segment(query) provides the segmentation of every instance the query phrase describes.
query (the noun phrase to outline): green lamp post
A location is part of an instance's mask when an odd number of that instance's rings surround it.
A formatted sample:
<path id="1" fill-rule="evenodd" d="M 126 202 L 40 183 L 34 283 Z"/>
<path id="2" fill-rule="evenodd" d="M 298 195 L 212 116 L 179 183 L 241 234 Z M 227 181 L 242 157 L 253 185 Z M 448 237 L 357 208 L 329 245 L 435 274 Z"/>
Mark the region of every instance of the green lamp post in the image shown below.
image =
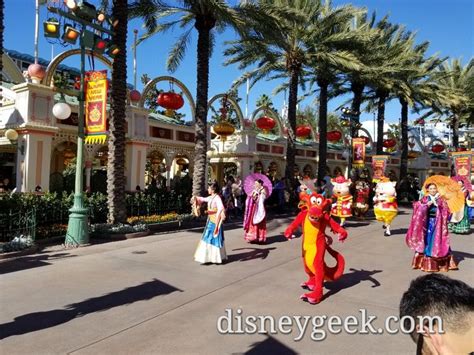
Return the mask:
<path id="1" fill-rule="evenodd" d="M 73 24 L 68 24 L 64 26 L 64 32 L 61 40 L 66 43 L 75 44 L 79 38 L 80 50 L 80 89 L 78 93 L 79 108 L 78 117 L 77 152 L 75 179 L 75 183 L 74 204 L 70 211 L 68 226 L 65 243 L 66 246 L 74 246 L 85 245 L 89 243 L 88 217 L 88 209 L 84 207 L 83 188 L 84 147 L 85 131 L 85 119 L 84 115 L 85 103 L 84 90 L 85 86 L 85 61 L 86 47 L 101 53 L 105 47 L 104 40 L 96 33 L 103 33 L 113 36 L 113 32 L 96 23 L 101 23 L 108 17 L 102 12 L 97 12 L 94 6 L 84 1 L 67 0 L 66 5 L 69 10 L 68 12 L 52 6 L 48 7 L 49 11 L 72 21 L 80 27 L 78 30 Z M 48 29 L 58 31 L 51 26 L 52 19 L 48 19 L 49 24 L 45 24 L 45 37 L 54 37 L 50 34 L 46 33 Z M 87 27 L 94 29 L 95 33 L 87 30 Z M 55 37 L 60 37 L 55 34 Z"/>

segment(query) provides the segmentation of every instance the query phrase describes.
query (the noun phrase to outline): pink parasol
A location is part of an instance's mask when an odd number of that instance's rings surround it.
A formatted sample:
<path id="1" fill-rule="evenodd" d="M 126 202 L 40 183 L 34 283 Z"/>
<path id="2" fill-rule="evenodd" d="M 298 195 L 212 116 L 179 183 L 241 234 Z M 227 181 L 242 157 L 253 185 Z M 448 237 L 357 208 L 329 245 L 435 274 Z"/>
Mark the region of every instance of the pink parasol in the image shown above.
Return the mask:
<path id="1" fill-rule="evenodd" d="M 267 194 L 267 198 L 271 195 L 273 187 L 271 182 L 268 177 L 262 174 L 258 173 L 253 173 L 251 174 L 245 178 L 244 185 L 244 190 L 247 195 L 251 195 L 255 187 L 255 181 L 259 180 L 260 178 L 263 182 L 263 185 L 266 190 Z"/>

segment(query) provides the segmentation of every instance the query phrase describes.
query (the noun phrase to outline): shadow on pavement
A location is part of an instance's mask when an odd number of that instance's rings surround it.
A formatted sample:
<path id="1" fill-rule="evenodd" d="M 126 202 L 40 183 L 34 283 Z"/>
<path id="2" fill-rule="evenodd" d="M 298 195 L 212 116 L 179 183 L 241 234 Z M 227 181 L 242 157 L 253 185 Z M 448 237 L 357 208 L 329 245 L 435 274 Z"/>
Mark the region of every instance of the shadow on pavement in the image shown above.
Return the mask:
<path id="1" fill-rule="evenodd" d="M 346 222 L 346 225 L 345 223 L 344 228 L 349 227 L 355 227 L 366 226 L 370 225 L 370 222 L 368 221 L 363 222 L 363 221 L 354 222 L 348 221 L 350 222 Z"/>
<path id="2" fill-rule="evenodd" d="M 47 261 L 52 261 L 57 259 L 61 259 L 73 257 L 77 255 L 71 255 L 68 253 L 58 253 L 54 254 L 48 255 L 47 254 L 31 256 L 25 256 L 14 259 L 4 261 L 0 263 L 0 274 L 5 274 L 20 271 L 43 266 L 52 265 Z"/>
<path id="3" fill-rule="evenodd" d="M 248 247 L 250 248 L 241 248 L 233 249 L 233 251 L 244 250 L 249 250 L 249 251 L 236 254 L 234 254 L 228 255 L 227 264 L 230 263 L 238 261 L 247 261 L 257 259 L 264 259 L 267 257 L 271 250 L 275 250 L 276 248 L 275 247 L 265 248 L 252 248 Z"/>
<path id="4" fill-rule="evenodd" d="M 344 289 L 352 287 L 364 281 L 369 281 L 373 283 L 372 288 L 377 287 L 381 285 L 378 281 L 371 276 L 382 271 L 383 270 L 373 270 L 371 271 L 362 269 L 358 270 L 356 269 L 350 268 L 351 273 L 346 273 L 341 276 L 338 280 L 331 282 L 324 282 L 324 287 L 330 290 L 322 297 L 325 299 L 335 294 Z"/>
<path id="5" fill-rule="evenodd" d="M 65 308 L 27 314 L 17 317 L 12 322 L 0 324 L 0 340 L 12 336 L 19 335 L 37 331 L 53 327 L 65 323 L 82 316 L 96 312 L 105 311 L 112 308 L 125 305 L 144 300 L 148 300 L 160 295 L 165 295 L 176 291 L 183 292 L 173 286 L 156 279 L 145 283 L 101 296 L 93 298 L 77 303 L 65 306 Z"/>
<path id="6" fill-rule="evenodd" d="M 266 245 L 272 244 L 275 243 L 287 242 L 288 240 L 284 235 L 280 234 L 278 235 L 272 236 L 267 238 L 265 244 Z"/>
<path id="7" fill-rule="evenodd" d="M 395 229 L 391 230 L 391 234 L 392 236 L 394 235 L 401 234 L 406 235 L 408 231 L 408 229 L 406 228 L 398 228 L 400 229 Z"/>
<path id="8" fill-rule="evenodd" d="M 452 251 L 455 260 L 458 264 L 462 261 L 466 259 L 474 259 L 474 254 L 466 253 L 467 252 Z"/>
<path id="9" fill-rule="evenodd" d="M 268 335 L 266 335 L 267 338 L 263 341 L 252 344 L 252 348 L 243 354 L 249 355 L 266 354 L 293 355 L 298 353 L 294 351 L 274 338 Z"/>

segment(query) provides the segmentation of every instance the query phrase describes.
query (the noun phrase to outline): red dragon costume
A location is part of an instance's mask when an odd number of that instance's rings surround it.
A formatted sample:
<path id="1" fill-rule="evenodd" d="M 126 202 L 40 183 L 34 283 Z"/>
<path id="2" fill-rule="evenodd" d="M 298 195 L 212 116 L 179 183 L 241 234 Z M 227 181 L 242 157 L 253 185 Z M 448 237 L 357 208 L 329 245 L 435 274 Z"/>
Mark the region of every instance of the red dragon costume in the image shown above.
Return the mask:
<path id="1" fill-rule="evenodd" d="M 331 218 L 328 210 L 332 202 L 321 195 L 314 192 L 310 194 L 303 192 L 300 195 L 300 200 L 299 207 L 301 210 L 294 221 L 288 226 L 284 233 L 286 238 L 291 239 L 294 231 L 301 225 L 303 234 L 302 237 L 302 255 L 305 272 L 309 275 L 309 280 L 301 284 L 302 287 L 310 290 L 311 292 L 303 294 L 300 298 L 312 304 L 317 304 L 323 299 L 323 281 L 335 281 L 343 274 L 345 263 L 344 257 L 329 246 L 332 242 L 332 238 L 325 234 L 325 230 L 329 226 L 332 232 L 338 234 L 340 242 L 347 238 L 347 231 Z M 324 261 L 324 255 L 326 251 L 338 261 L 334 267 L 328 267 Z"/>

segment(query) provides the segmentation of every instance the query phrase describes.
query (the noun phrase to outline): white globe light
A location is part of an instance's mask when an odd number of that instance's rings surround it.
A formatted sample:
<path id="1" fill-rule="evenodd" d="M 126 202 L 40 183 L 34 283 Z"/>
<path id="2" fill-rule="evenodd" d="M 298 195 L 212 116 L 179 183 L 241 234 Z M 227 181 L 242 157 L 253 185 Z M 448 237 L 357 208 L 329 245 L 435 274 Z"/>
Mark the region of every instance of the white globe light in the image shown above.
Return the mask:
<path id="1" fill-rule="evenodd" d="M 16 141 L 18 138 L 18 132 L 16 130 L 12 129 L 9 129 L 5 131 L 5 136 L 8 140 L 12 141 Z"/>
<path id="2" fill-rule="evenodd" d="M 70 117 L 71 113 L 71 109 L 69 105 L 67 103 L 61 102 L 57 102 L 53 107 L 52 112 L 55 117 L 60 120 L 64 120 Z"/>
<path id="3" fill-rule="evenodd" d="M 342 154 L 342 158 L 345 159 L 347 159 L 348 158 L 350 153 L 349 152 L 348 150 L 344 150 Z"/>

